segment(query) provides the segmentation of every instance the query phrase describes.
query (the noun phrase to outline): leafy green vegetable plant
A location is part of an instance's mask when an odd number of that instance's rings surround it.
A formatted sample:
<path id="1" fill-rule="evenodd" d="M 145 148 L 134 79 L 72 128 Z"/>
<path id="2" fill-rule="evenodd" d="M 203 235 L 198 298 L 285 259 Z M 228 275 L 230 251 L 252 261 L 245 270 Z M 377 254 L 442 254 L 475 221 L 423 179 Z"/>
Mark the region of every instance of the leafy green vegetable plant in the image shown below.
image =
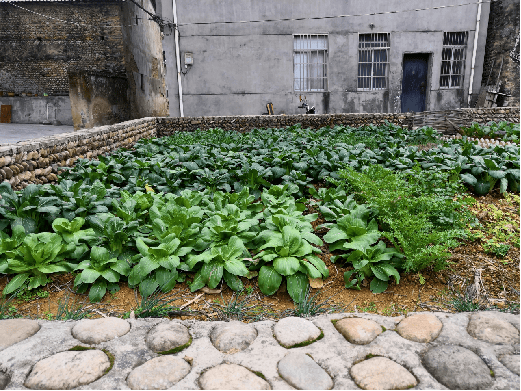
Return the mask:
<path id="1" fill-rule="evenodd" d="M 0 231 L 2 231 L 7 227 L 13 228 L 18 225 L 22 225 L 27 233 L 35 233 L 45 227 L 47 221 L 52 221 L 61 209 L 55 205 L 60 203 L 59 199 L 55 197 L 47 197 L 40 195 L 40 188 L 36 185 L 32 184 L 28 185 L 25 189 L 19 192 L 13 191 L 9 182 L 2 182 L 0 185 Z"/>
<path id="2" fill-rule="evenodd" d="M 398 284 L 400 279 L 399 273 L 395 266 L 400 264 L 396 258 L 400 258 L 404 256 L 393 248 L 387 248 L 384 242 L 379 241 L 377 245 L 370 247 L 363 247 L 352 252 L 346 257 L 346 261 L 353 264 L 354 270 L 345 272 L 344 277 L 346 288 L 354 288 L 360 290 L 360 284 L 364 279 L 368 279 L 372 277 L 370 288 L 373 293 L 379 293 L 384 292 L 387 288 L 390 277 L 394 275 L 396 284 Z M 351 280 L 353 275 L 357 276 Z"/>
<path id="3" fill-rule="evenodd" d="M 101 213 L 89 216 L 87 220 L 91 226 L 98 238 L 98 244 L 106 244 L 111 251 L 115 254 L 120 254 L 124 251 L 124 247 L 128 246 L 129 242 L 133 236 L 137 234 L 137 230 L 139 222 L 133 221 L 127 224 L 124 220 L 109 213 Z"/>
<path id="4" fill-rule="evenodd" d="M 190 247 L 180 247 L 181 241 L 173 234 L 163 237 L 158 247 L 148 247 L 141 238 L 136 238 L 136 245 L 142 257 L 137 265 L 134 266 L 128 277 L 128 281 L 131 286 L 139 285 L 140 293 L 145 296 L 149 296 L 159 287 L 164 293 L 174 288 L 178 278 L 180 277 L 177 269 L 184 270 L 188 270 L 185 264 L 181 264 L 181 258 L 188 254 L 193 249 Z"/>
<path id="5" fill-rule="evenodd" d="M 8 294 L 13 292 L 21 286 L 28 280 L 28 288 L 29 290 L 48 284 L 47 274 L 72 271 L 77 266 L 63 259 L 74 251 L 74 244 L 64 244 L 60 235 L 53 233 L 44 232 L 37 234 L 30 234 L 25 237 L 19 247 L 6 252 L 7 258 L 7 272 L 17 274 L 4 289 L 3 294 Z"/>
<path id="6" fill-rule="evenodd" d="M 192 292 L 206 286 L 213 290 L 221 281 L 222 278 L 231 290 L 238 291 L 242 290 L 243 285 L 238 276 L 246 276 L 249 272 L 244 263 L 243 258 L 247 250 L 240 238 L 236 236 L 233 236 L 229 239 L 228 244 L 212 247 L 198 255 L 193 255 L 188 258 L 187 263 L 191 270 L 195 270 L 197 264 L 203 262 L 202 266 L 196 273 L 190 287 Z"/>
<path id="7" fill-rule="evenodd" d="M 260 267 L 258 281 L 260 290 L 267 295 L 272 295 L 278 290 L 284 276 L 287 281 L 287 288 L 289 294 L 295 302 L 301 301 L 301 292 L 305 291 L 309 283 L 307 278 L 328 278 L 329 272 L 323 261 L 314 254 L 322 251 L 310 245 L 307 240 L 303 239 L 301 233 L 296 229 L 290 226 L 284 226 L 282 230 L 282 235 L 273 234 L 266 243 L 258 249 L 262 250 L 257 256 L 263 261 L 263 265 Z"/>
<path id="8" fill-rule="evenodd" d="M 108 288 L 110 292 L 115 292 L 120 289 L 118 284 L 121 276 L 127 276 L 130 272 L 130 267 L 125 260 L 113 257 L 110 251 L 102 247 L 94 246 L 91 250 L 90 259 L 81 262 L 75 269 L 83 271 L 75 277 L 74 285 L 80 293 L 85 292 L 92 283 L 89 293 L 89 299 L 92 303 L 101 301 Z"/>
<path id="9" fill-rule="evenodd" d="M 360 174 L 349 167 L 339 174 L 346 182 L 349 189 L 355 193 L 355 198 L 368 203 L 370 208 L 374 209 L 378 220 L 382 227 L 382 235 L 389 239 L 397 249 L 405 255 L 404 269 L 408 272 L 412 271 L 416 272 L 432 265 L 436 270 L 440 270 L 446 266 L 445 260 L 450 256 L 448 248 L 457 246 L 456 238 L 463 238 L 467 236 L 466 225 L 476 223 L 464 202 L 455 200 L 445 195 L 437 198 L 435 190 L 437 186 L 446 186 L 447 182 L 437 181 L 437 185 L 432 187 L 427 192 L 427 184 L 420 186 L 414 182 L 408 183 L 405 178 L 415 174 L 417 181 L 423 181 L 427 179 L 419 174 L 410 173 L 398 174 L 375 164 Z M 440 215 L 453 220 L 449 226 L 445 220 L 440 220 Z M 336 179 L 334 184 L 341 184 Z"/>

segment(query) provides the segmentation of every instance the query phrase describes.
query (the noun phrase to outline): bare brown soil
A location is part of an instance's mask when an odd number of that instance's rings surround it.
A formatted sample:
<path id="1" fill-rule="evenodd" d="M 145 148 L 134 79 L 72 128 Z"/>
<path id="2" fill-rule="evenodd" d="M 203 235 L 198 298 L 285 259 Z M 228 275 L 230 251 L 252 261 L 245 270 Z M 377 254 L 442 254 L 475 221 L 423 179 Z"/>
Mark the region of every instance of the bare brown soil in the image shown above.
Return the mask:
<path id="1" fill-rule="evenodd" d="M 327 247 L 322 247 L 322 257 L 330 271 L 330 277 L 318 284 L 322 287 L 311 289 L 310 297 L 316 295 L 316 303 L 328 300 L 326 308 L 336 309 L 336 312 L 365 312 L 391 316 L 397 316 L 416 311 L 456 311 L 451 302 L 454 298 L 466 296 L 481 309 L 490 308 L 519 308 L 520 262 L 519 249 L 513 246 L 503 259 L 484 251 L 481 240 L 461 244 L 453 250 L 449 268 L 439 273 L 426 269 L 419 274 L 402 274 L 399 284 L 392 282 L 384 293 L 374 295 L 369 289 L 369 285 L 365 280 L 361 291 L 344 288 L 344 272 L 353 268 L 346 265 L 331 263 Z M 70 302 L 80 303 L 91 312 L 92 319 L 104 316 L 123 316 L 138 307 L 141 299 L 138 292 L 128 287 L 126 283 L 119 283 L 120 290 L 113 294 L 107 293 L 101 303 L 89 303 L 88 296 L 74 293 L 73 289 L 74 273 L 51 275 L 52 282 L 42 289 L 49 296 L 28 300 L 14 299 L 10 304 L 17 310 L 12 315 L 31 318 L 54 319 L 59 306 L 68 296 Z M 189 315 L 185 312 L 172 314 L 170 318 L 205 320 L 218 320 L 231 317 L 223 313 L 222 305 L 238 298 L 226 285 L 212 292 L 202 290 L 191 293 L 186 282 L 177 285 L 167 296 L 175 300 L 170 304 L 186 311 L 200 311 Z M 288 316 L 286 311 L 296 309 L 284 286 L 273 296 L 265 296 L 259 291 L 256 277 L 250 280 L 242 278 L 245 287 L 250 290 L 248 305 L 250 309 L 257 308 L 258 317 L 247 317 L 248 307 L 242 311 L 244 321 L 248 321 Z M 519 205 L 508 201 L 496 191 L 484 197 L 476 197 L 477 203 L 472 209 L 482 224 L 490 221 L 490 216 L 482 212 L 491 204 L 506 214 L 511 221 L 512 228 L 519 235 Z M 0 292 L 7 285 L 9 276 L 2 276 L 0 280 Z M 326 230 L 315 228 L 323 222 L 318 220 L 312 224 L 320 237 Z M 247 295 L 238 296 L 240 301 Z"/>

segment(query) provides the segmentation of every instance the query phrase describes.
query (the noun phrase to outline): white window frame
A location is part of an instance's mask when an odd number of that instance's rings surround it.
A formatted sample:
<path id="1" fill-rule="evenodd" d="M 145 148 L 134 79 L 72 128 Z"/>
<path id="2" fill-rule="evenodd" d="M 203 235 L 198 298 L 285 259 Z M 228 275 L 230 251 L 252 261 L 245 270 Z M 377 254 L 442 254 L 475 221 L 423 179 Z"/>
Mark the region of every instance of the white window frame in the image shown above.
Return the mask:
<path id="1" fill-rule="evenodd" d="M 377 33 L 358 33 L 358 51 L 357 49 L 358 60 L 357 91 L 384 91 L 389 89 L 389 69 L 390 63 L 389 59 L 391 42 L 390 41 L 390 33 L 386 32 L 379 32 Z M 380 61 L 375 59 L 374 52 L 376 50 L 385 50 L 386 54 L 386 61 Z M 362 52 L 370 52 L 370 57 L 369 61 L 360 61 Z M 379 87 L 375 86 L 377 78 L 381 80 L 382 76 L 385 83 L 385 87 Z M 361 42 L 359 38 L 363 35 L 366 36 L 371 35 L 373 39 L 369 41 Z M 375 75 L 375 66 L 378 67 L 383 68 L 384 75 Z M 371 63 L 370 73 L 366 71 L 362 65 Z M 380 46 L 376 46 L 362 47 L 362 45 L 367 43 L 380 44 Z M 386 35 L 387 40 L 378 40 L 379 35 Z M 360 87 L 361 80 L 363 85 L 369 85 L 369 87 Z M 363 80 L 370 82 L 368 83 L 363 81 Z"/>
<path id="2" fill-rule="evenodd" d="M 329 33 L 317 33 L 309 34 L 293 34 L 293 38 L 292 42 L 293 48 L 293 92 L 325 92 L 329 90 L 328 85 L 328 66 L 329 44 Z M 325 38 L 325 45 L 319 49 L 319 44 L 313 48 L 312 39 L 317 37 L 317 44 L 319 38 Z M 304 47 L 297 48 L 296 39 L 308 40 Z M 313 54 L 318 59 L 320 53 L 323 53 L 322 62 L 317 62 L 309 61 Z M 323 88 L 311 88 L 313 83 L 322 80 L 322 84 Z M 315 75 L 309 75 L 310 70 L 313 69 L 313 65 L 316 65 L 315 71 Z M 318 65 L 322 65 L 321 77 L 318 73 Z M 303 58 L 304 54 L 308 55 L 307 60 Z"/>
<path id="3" fill-rule="evenodd" d="M 458 32 L 444 32 L 444 36 L 443 41 L 444 43 L 447 34 L 464 34 L 464 44 L 456 45 L 447 44 L 443 44 L 442 49 L 442 59 L 440 69 L 440 89 L 459 89 L 463 88 L 463 84 L 465 69 L 466 56 L 468 40 L 468 31 L 460 31 Z M 454 53 L 456 49 L 461 49 L 463 54 L 462 58 L 458 60 L 454 60 Z M 451 57 L 448 61 L 443 59 L 443 53 L 445 49 L 451 49 Z M 448 73 L 443 73 L 443 62 L 449 62 L 449 66 Z M 455 72 L 454 65 L 457 62 L 461 62 L 461 67 L 459 72 Z M 454 76 L 459 76 L 459 84 L 453 84 Z M 444 79 L 448 81 L 443 81 Z"/>

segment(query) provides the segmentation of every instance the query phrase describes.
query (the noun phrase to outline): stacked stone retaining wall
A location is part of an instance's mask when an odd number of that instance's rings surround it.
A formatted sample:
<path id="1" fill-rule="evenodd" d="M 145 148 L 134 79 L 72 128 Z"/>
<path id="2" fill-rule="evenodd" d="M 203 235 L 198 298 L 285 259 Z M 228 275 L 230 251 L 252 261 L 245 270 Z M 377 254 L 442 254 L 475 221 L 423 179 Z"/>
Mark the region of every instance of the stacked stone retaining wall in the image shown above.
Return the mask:
<path id="1" fill-rule="evenodd" d="M 452 110 L 444 112 L 409 113 L 401 114 L 340 114 L 318 115 L 236 116 L 161 118 L 151 117 L 128 121 L 117 124 L 41 138 L 0 147 L 0 182 L 9 181 L 14 189 L 20 189 L 32 183 L 37 184 L 56 182 L 60 167 L 73 166 L 78 158 L 95 158 L 99 155 L 109 153 L 123 147 L 130 148 L 141 138 L 163 137 L 181 131 L 207 130 L 213 128 L 220 128 L 245 132 L 255 128 L 280 128 L 300 123 L 302 127 L 316 129 L 327 126 L 344 125 L 355 127 L 371 124 L 380 125 L 388 121 L 408 128 L 426 125 L 438 121 L 434 127 L 449 135 L 451 123 L 439 120 L 446 117 L 459 126 L 468 126 L 473 122 L 486 123 L 490 121 L 500 121 L 519 122 L 519 106 L 509 108 L 469 109 Z"/>
<path id="2" fill-rule="evenodd" d="M 303 128 L 309 128 L 318 129 L 323 127 L 339 125 L 346 125 L 356 127 L 371 124 L 380 125 L 388 121 L 404 127 L 409 127 L 411 122 L 411 114 L 393 113 L 366 114 L 352 113 L 347 114 L 296 115 L 267 115 L 245 116 L 229 116 L 158 118 L 157 128 L 159 137 L 166 136 L 178 131 L 193 131 L 198 129 L 205 130 L 215 128 L 219 128 L 244 132 L 256 128 L 277 128 L 289 126 L 300 123 Z"/>
<path id="3" fill-rule="evenodd" d="M 144 118 L 129 121 L 118 124 L 80 131 L 72 133 L 67 133 L 41 138 L 0 147 L 0 182 L 8 181 L 14 189 L 21 189 L 32 183 L 39 184 L 56 182 L 59 167 L 72 167 L 79 158 L 93 158 L 120 148 L 131 148 L 139 139 L 156 137 L 156 118 Z"/>

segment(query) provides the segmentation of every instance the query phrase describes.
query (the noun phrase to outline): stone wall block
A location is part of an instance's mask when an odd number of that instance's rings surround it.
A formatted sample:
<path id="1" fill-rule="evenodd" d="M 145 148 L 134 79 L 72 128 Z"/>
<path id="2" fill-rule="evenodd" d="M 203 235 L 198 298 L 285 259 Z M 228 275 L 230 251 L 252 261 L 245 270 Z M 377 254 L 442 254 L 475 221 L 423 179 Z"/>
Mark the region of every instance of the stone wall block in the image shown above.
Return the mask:
<path id="1" fill-rule="evenodd" d="M 13 174 L 13 176 L 14 176 L 18 175 L 20 171 L 18 167 L 14 164 L 13 164 L 9 166 L 9 168 Z"/>

